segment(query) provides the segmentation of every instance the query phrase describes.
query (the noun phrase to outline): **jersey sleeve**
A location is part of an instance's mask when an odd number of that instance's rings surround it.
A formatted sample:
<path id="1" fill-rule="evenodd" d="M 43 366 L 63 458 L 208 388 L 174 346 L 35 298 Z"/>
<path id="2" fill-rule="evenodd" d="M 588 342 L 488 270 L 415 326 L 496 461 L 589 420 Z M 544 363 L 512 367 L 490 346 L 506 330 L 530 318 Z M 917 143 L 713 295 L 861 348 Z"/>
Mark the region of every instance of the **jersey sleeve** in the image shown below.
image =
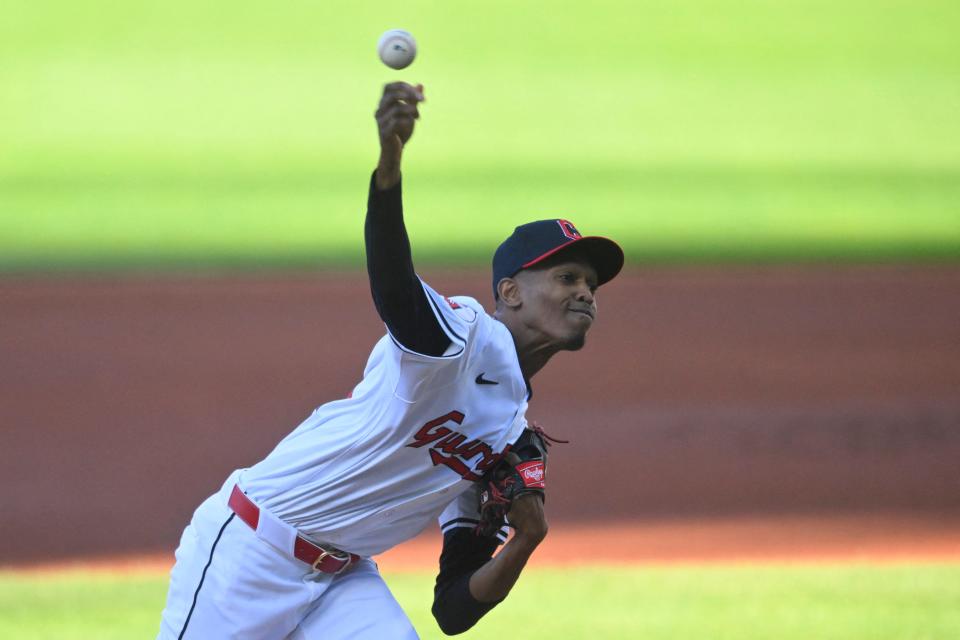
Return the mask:
<path id="1" fill-rule="evenodd" d="M 399 370 L 393 395 L 407 403 L 417 402 L 425 393 L 439 389 L 457 380 L 470 361 L 470 354 L 484 349 L 482 324 L 488 317 L 477 302 L 470 298 L 460 297 L 452 299 L 445 298 L 420 280 L 433 317 L 449 339 L 449 345 L 442 355 L 424 354 L 410 348 L 392 334 L 389 325 L 387 329 L 390 343 L 397 356 Z"/>
<path id="2" fill-rule="evenodd" d="M 376 171 L 371 177 L 364 231 L 367 268 L 372 298 L 378 314 L 387 326 L 392 337 L 399 343 L 416 352 L 433 356 L 443 355 L 448 349 L 450 342 L 435 316 L 421 283 L 414 270 L 410 244 L 403 217 L 402 190 L 400 182 L 386 190 L 376 189 Z"/>
<path id="3" fill-rule="evenodd" d="M 470 628 L 482 617 L 500 602 L 486 603 L 477 601 L 469 591 L 470 576 L 492 558 L 497 546 L 506 539 L 506 529 L 501 530 L 496 536 L 478 536 L 474 530 L 479 520 L 479 483 L 474 483 L 471 487 L 452 501 L 440 516 L 440 523 L 443 534 L 443 545 L 434 592 L 434 601 L 431 611 L 443 631 L 449 635 L 460 633 Z"/>
<path id="4" fill-rule="evenodd" d="M 468 351 L 471 341 L 475 338 L 481 315 L 483 311 L 478 302 L 470 298 L 463 297 L 451 299 L 440 294 L 420 278 L 419 282 L 423 289 L 434 318 L 450 342 L 445 352 L 439 355 L 432 355 L 419 352 L 407 346 L 387 327 L 388 334 L 396 348 L 416 360 L 428 362 L 454 360 L 460 358 Z"/>
<path id="5" fill-rule="evenodd" d="M 497 545 L 493 538 L 478 537 L 468 530 L 460 528 L 451 530 L 444 534 L 439 570 L 434 589 L 434 600 L 431 611 L 442 631 L 448 635 L 459 634 L 471 628 L 485 615 L 502 601 L 490 602 L 480 602 L 471 594 L 469 585 L 473 574 L 491 559 Z"/>

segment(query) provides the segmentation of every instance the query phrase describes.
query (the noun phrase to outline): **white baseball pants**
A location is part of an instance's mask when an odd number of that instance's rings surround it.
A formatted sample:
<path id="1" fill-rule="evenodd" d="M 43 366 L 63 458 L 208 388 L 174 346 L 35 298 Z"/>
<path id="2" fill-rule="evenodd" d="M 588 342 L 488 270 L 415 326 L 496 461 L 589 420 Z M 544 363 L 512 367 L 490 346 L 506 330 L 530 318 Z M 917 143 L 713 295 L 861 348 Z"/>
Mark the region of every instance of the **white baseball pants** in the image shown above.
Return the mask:
<path id="1" fill-rule="evenodd" d="M 364 558 L 337 575 L 314 572 L 309 566 L 263 541 L 229 509 L 226 503 L 236 478 L 229 478 L 221 491 L 207 499 L 196 511 L 191 522 L 183 533 L 176 555 L 158 640 L 218 639 L 261 640 L 417 639 L 417 633 L 386 585 L 372 559 Z"/>

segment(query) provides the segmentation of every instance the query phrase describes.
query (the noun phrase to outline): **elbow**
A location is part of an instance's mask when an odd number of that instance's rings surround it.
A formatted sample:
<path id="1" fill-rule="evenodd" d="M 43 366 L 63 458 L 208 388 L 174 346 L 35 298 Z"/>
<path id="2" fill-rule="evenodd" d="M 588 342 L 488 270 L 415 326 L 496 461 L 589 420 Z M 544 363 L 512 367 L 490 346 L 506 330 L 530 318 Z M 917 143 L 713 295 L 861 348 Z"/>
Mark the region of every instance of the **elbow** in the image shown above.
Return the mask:
<path id="1" fill-rule="evenodd" d="M 445 635 L 450 636 L 461 634 L 468 630 L 475 624 L 476 620 L 471 620 L 464 617 L 459 618 L 453 615 L 452 612 L 444 608 L 436 601 L 431 610 L 434 617 L 440 629 Z"/>

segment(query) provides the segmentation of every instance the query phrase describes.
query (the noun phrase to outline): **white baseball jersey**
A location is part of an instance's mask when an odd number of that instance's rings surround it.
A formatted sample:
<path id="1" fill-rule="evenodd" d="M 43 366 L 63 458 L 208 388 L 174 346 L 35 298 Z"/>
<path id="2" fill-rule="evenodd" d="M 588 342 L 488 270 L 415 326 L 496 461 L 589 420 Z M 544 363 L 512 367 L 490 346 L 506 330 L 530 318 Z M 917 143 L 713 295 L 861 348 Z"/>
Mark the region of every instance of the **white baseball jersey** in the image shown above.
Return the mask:
<path id="1" fill-rule="evenodd" d="M 374 346 L 362 379 L 349 398 L 324 404 L 285 438 L 264 460 L 239 475 L 239 484 L 252 500 L 307 536 L 362 556 L 376 555 L 418 534 L 443 513 L 443 522 L 464 522 L 459 516 L 476 518 L 476 498 L 472 491 L 458 500 L 524 430 L 529 390 L 521 372 L 512 335 L 504 325 L 487 314 L 475 299 L 464 297 L 446 299 L 423 282 L 433 312 L 451 341 L 445 354 L 436 358 L 410 351 L 388 333 Z"/>

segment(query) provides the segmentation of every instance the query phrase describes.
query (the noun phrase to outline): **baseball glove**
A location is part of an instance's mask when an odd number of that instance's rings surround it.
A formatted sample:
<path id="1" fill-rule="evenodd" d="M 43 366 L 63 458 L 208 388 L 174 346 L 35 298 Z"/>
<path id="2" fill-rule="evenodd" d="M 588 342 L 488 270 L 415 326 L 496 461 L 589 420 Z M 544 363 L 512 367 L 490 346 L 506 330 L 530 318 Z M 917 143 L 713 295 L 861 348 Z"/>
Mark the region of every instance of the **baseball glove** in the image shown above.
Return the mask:
<path id="1" fill-rule="evenodd" d="M 547 456 L 547 449 L 553 443 L 566 443 L 567 441 L 553 438 L 545 433 L 537 423 L 532 424 L 525 430 L 499 463 L 486 473 L 481 481 L 480 502 L 480 518 L 476 530 L 477 535 L 489 537 L 496 534 L 505 523 L 505 517 L 515 499 L 527 493 L 539 495 L 545 501 L 545 483 Z"/>

